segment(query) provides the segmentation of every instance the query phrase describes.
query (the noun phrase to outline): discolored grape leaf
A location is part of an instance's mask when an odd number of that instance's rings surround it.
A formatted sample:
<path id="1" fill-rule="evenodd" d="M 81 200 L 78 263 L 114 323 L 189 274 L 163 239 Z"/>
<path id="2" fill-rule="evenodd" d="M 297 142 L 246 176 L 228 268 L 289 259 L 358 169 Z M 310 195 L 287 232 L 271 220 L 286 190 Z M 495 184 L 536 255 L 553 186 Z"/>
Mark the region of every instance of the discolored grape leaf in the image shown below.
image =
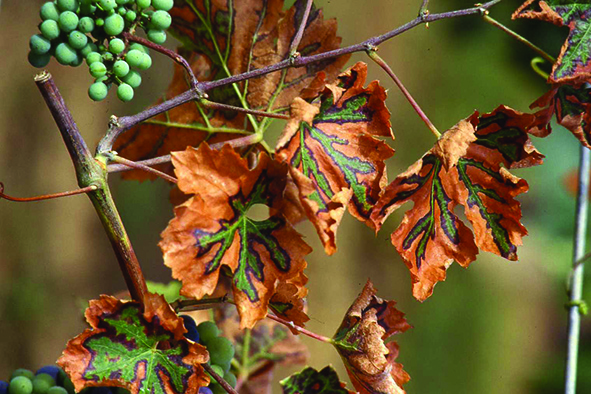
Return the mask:
<path id="1" fill-rule="evenodd" d="M 180 190 L 194 196 L 175 208 L 175 216 L 162 234 L 162 240 L 159 244 L 164 254 L 165 264 L 171 268 L 173 277 L 184 283 L 180 294 L 199 299 L 215 290 L 222 266 L 226 266 L 232 278 L 233 293 L 241 318 L 242 327 L 251 327 L 260 319 L 266 316 L 270 300 L 280 283 L 305 284 L 303 270 L 306 266 L 304 256 L 310 253 L 311 249 L 280 213 L 273 207 L 279 204 L 285 184 L 286 166 L 272 160 L 263 152 L 258 157 L 258 164 L 250 171 L 246 160 L 242 158 L 227 145 L 221 151 L 212 151 L 205 143 L 198 149 L 188 148 L 185 152 L 173 152 L 173 160 Z M 249 209 L 258 203 L 271 207 L 271 215 L 267 220 L 257 221 L 248 217 Z"/>
<path id="2" fill-rule="evenodd" d="M 446 270 L 454 260 L 465 268 L 474 260 L 479 249 L 497 254 L 509 260 L 517 260 L 517 246 L 521 244 L 521 238 L 528 233 L 520 222 L 521 214 L 520 204 L 513 198 L 529 189 L 527 183 L 511 174 L 507 169 L 541 164 L 544 156 L 532 146 L 526 131 L 536 121 L 534 116 L 518 112 L 501 105 L 492 112 L 479 116 L 477 112 L 448 130 L 424 156 L 396 178 L 386 189 L 383 196 L 376 205 L 372 217 L 378 229 L 390 214 L 406 202 L 413 201 L 414 207 L 407 211 L 400 226 L 392 233 L 391 240 L 410 270 L 414 297 L 422 301 L 430 296 L 436 283 L 445 279 Z M 473 226 L 474 233 L 453 213 L 457 204 L 464 205 L 466 217 Z"/>
<path id="3" fill-rule="evenodd" d="M 570 30 L 569 34 L 554 65 L 549 80 L 554 83 L 579 81 L 591 78 L 591 3 L 587 0 L 528 0 L 517 9 L 512 16 L 513 19 L 522 18 L 538 19 L 552 23 L 559 26 L 567 26 Z"/>
<path id="4" fill-rule="evenodd" d="M 227 0 L 183 0 L 177 2 L 171 11 L 172 25 L 169 31 L 179 39 L 183 45 L 178 52 L 187 58 L 199 81 L 216 80 L 277 63 L 289 57 L 288 50 L 301 20 L 306 1 L 298 0 L 288 11 L 283 11 L 283 0 L 247 0 L 238 2 Z M 152 119 L 124 133 L 117 141 L 114 148 L 120 155 L 132 160 L 142 160 L 182 150 L 189 146 L 198 146 L 202 141 L 221 142 L 257 131 L 262 132 L 272 123 L 270 118 L 261 119 L 232 111 L 210 110 L 197 101 L 173 109 Z M 332 79 L 337 75 L 350 56 L 346 55 L 302 67 L 288 69 L 272 73 L 237 84 L 224 86 L 207 92 L 210 100 L 239 107 L 286 112 L 290 103 L 314 78 L 321 69 Z M 298 51 L 303 55 L 311 55 L 335 49 L 340 46 L 341 40 L 336 34 L 337 23 L 334 19 L 324 21 L 321 10 L 313 6 Z M 169 99 L 188 89 L 184 70 L 179 66 L 175 66 L 174 76 L 165 98 Z M 138 171 L 126 172 L 124 177 L 134 179 L 154 179 L 153 175 Z M 159 169 L 172 172 L 170 165 L 159 165 Z"/>
<path id="5" fill-rule="evenodd" d="M 586 147 L 591 148 L 591 89 L 587 83 L 572 85 L 568 84 L 556 85 L 548 92 L 533 103 L 530 108 L 543 108 L 536 113 L 536 121 L 529 131 L 532 134 L 540 137 L 544 137 L 551 133 L 551 119 L 555 115 L 558 123 L 573 133 L 574 136 Z"/>
<path id="6" fill-rule="evenodd" d="M 404 314 L 395 308 L 396 302 L 383 300 L 376 296 L 377 291 L 369 279 L 362 291 L 347 312 L 339 328 L 333 338 L 333 342 L 344 363 L 353 385 L 360 394 L 386 393 L 393 394 L 401 394 L 406 392 L 401 387 L 411 379 L 408 374 L 402 369 L 402 365 L 394 361 L 398 355 L 398 345 L 392 341 L 386 343 L 394 334 L 401 333 L 407 330 L 411 327 L 404 318 Z"/>
<path id="7" fill-rule="evenodd" d="M 327 253 L 332 255 L 336 250 L 336 231 L 346 207 L 353 216 L 373 227 L 373 222 L 369 219 L 371 211 L 386 182 L 385 165 L 384 160 L 392 156 L 394 151 L 384 142 L 374 136 L 391 136 L 390 114 L 385 105 L 386 91 L 374 80 L 367 88 L 363 87 L 367 73 L 367 66 L 360 62 L 341 74 L 333 84 L 325 83 L 318 98 L 310 103 L 300 98 L 295 99 L 291 109 L 291 118 L 278 142 L 276 155 L 278 159 L 289 163 L 291 176 L 299 189 L 300 200 L 309 218 L 315 226 Z"/>
<path id="8" fill-rule="evenodd" d="M 141 312 L 139 303 L 131 301 L 123 302 L 113 297 L 104 295 L 98 300 L 92 300 L 84 316 L 91 327 L 78 336 L 70 340 L 58 363 L 69 375 L 77 391 L 81 391 L 84 387 L 103 386 L 111 386 L 127 388 L 132 394 L 157 393 L 165 394 L 176 393 L 194 394 L 198 392 L 199 387 L 208 385 L 209 379 L 200 364 L 207 363 L 209 356 L 204 346 L 186 340 L 183 335 L 186 331 L 183 322 L 166 302 L 163 296 L 147 293 L 145 300 L 145 310 Z"/>
<path id="9" fill-rule="evenodd" d="M 239 326 L 239 318 L 235 309 L 227 304 L 215 309 L 214 316 L 216 323 L 226 337 L 233 341 L 236 351 L 235 361 L 238 365 L 239 369 L 246 368 L 251 371 L 239 391 L 241 394 L 252 393 L 270 393 L 273 373 L 276 366 L 300 365 L 305 363 L 309 356 L 308 349 L 297 336 L 293 335 L 287 327 L 269 319 L 264 319 L 256 323 L 252 330 L 241 330 Z"/>
<path id="10" fill-rule="evenodd" d="M 298 373 L 294 374 L 280 382 L 283 390 L 283 394 L 353 394 L 353 392 L 345 388 L 345 384 L 340 381 L 336 372 L 331 366 L 326 366 L 320 372 L 311 367 L 308 367 Z"/>

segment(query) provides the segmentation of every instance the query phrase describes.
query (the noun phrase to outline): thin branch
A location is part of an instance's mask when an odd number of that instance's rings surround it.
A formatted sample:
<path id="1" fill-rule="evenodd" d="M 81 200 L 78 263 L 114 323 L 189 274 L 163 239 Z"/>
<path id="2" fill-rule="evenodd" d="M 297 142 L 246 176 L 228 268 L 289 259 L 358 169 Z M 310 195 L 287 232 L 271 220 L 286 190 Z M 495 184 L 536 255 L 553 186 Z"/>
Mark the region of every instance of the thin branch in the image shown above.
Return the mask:
<path id="1" fill-rule="evenodd" d="M 289 48 L 289 56 L 292 57 L 296 55 L 298 47 L 300 43 L 304 33 L 313 3 L 313 0 L 307 0 L 306 8 L 305 8 L 300 25 L 297 32 L 292 41 Z"/>
<path id="2" fill-rule="evenodd" d="M 376 49 L 372 49 L 367 51 L 369 57 L 375 62 L 383 68 L 386 72 L 393 80 L 408 101 L 419 116 L 437 138 L 441 138 L 441 134 L 430 120 L 416 101 L 387 63 L 377 54 Z"/>
<path id="3" fill-rule="evenodd" d="M 290 118 L 289 115 L 269 112 L 239 107 L 234 106 L 220 103 L 212 102 L 206 99 L 201 99 L 200 102 L 204 107 L 213 108 L 211 109 L 230 111 L 245 113 L 259 116 L 264 117 L 280 119 L 286 120 Z"/>
<path id="4" fill-rule="evenodd" d="M 586 148 L 581 145 L 580 150 L 578 185 L 575 219 L 575 232 L 573 262 L 572 280 L 569 287 L 569 294 L 567 350 L 565 381 L 565 394 L 576 394 L 576 388 L 577 368 L 579 344 L 581 315 L 581 308 L 583 288 L 584 272 L 584 264 L 579 263 L 584 256 L 587 227 L 589 196 L 589 177 L 591 166 L 591 152 Z"/>
<path id="5" fill-rule="evenodd" d="M 493 0 L 478 6 L 466 9 L 427 15 L 423 17 L 419 17 L 399 27 L 384 34 L 370 38 L 360 43 L 314 55 L 286 59 L 278 63 L 233 76 L 213 81 L 204 81 L 197 84 L 196 88 L 185 92 L 135 115 L 118 118 L 114 117 L 108 132 L 98 145 L 97 154 L 112 150 L 113 143 L 120 134 L 132 127 L 154 116 L 191 101 L 201 99 L 204 93 L 212 89 L 246 80 L 264 75 L 290 67 L 299 67 L 356 52 L 364 52 L 374 47 L 421 24 L 440 20 L 472 15 L 480 15 L 486 10 L 502 1 L 500 0 Z"/>
<path id="6" fill-rule="evenodd" d="M 227 295 L 216 298 L 203 299 L 199 300 L 189 299 L 179 299 L 169 304 L 173 307 L 173 309 L 178 312 L 182 312 L 198 310 L 210 309 L 222 303 L 226 303 L 228 299 Z"/>
<path id="7" fill-rule="evenodd" d="M 291 329 L 295 330 L 305 335 L 325 343 L 332 343 L 332 339 L 315 333 L 308 330 L 302 327 L 297 326 L 292 322 L 281 318 L 273 314 L 267 314 L 267 318 L 271 319 L 284 325 Z"/>
<path id="8" fill-rule="evenodd" d="M 557 60 L 542 49 L 514 31 L 510 29 L 493 18 L 489 16 L 489 12 L 484 10 L 483 15 L 483 19 L 488 23 L 496 27 L 530 48 L 540 55 L 542 57 L 547 60 L 551 63 L 555 63 Z"/>
<path id="9" fill-rule="evenodd" d="M 166 155 L 150 159 L 139 161 L 134 162 L 143 166 L 152 166 L 167 163 L 171 161 L 171 154 Z M 108 164 L 107 169 L 108 173 L 112 173 L 121 172 L 132 170 L 129 166 L 121 164 Z"/>
<path id="10" fill-rule="evenodd" d="M 113 153 L 107 153 L 103 155 L 105 155 L 109 160 L 123 165 L 131 168 L 132 169 L 136 169 L 144 171 L 153 174 L 166 180 L 172 183 L 176 184 L 178 183 L 178 179 L 158 170 L 152 168 L 143 164 L 126 159 L 117 155 Z"/>
<path id="11" fill-rule="evenodd" d="M 125 39 L 129 41 L 135 42 L 143 45 L 163 54 L 169 57 L 182 66 L 186 71 L 189 77 L 190 85 L 191 88 L 195 89 L 197 88 L 198 80 L 195 75 L 190 65 L 186 59 L 176 52 L 169 49 L 161 45 L 152 42 L 148 40 L 141 37 L 136 36 L 128 32 L 123 32 L 122 34 Z"/>
<path id="12" fill-rule="evenodd" d="M 46 200 L 64 197 L 82 194 L 97 190 L 99 186 L 95 185 L 92 185 L 82 188 L 70 191 L 63 192 L 52 194 L 43 195 L 34 197 L 24 198 L 20 198 L 14 197 L 4 194 L 4 186 L 2 182 L 0 182 L 0 199 L 5 199 L 10 201 L 19 202 L 30 202 Z"/>
<path id="13" fill-rule="evenodd" d="M 260 134 L 252 133 L 254 134 L 249 134 L 243 137 L 216 143 L 210 145 L 210 149 L 221 149 L 226 143 L 233 147 L 244 147 L 264 142 Z M 144 167 L 153 166 L 170 162 L 172 158 L 170 154 L 154 158 L 140 161 L 130 162 L 135 164 Z M 133 169 L 132 166 L 123 164 L 108 164 L 107 169 L 108 173 L 112 173 L 129 171 Z M 268 146 L 263 145 L 265 149 L 269 150 Z"/>
<path id="14" fill-rule="evenodd" d="M 147 292 L 147 286 L 138 260 L 115 204 L 106 180 L 106 165 L 92 157 L 75 123 L 71 114 L 53 80 L 49 73 L 45 72 L 35 77 L 35 81 L 51 112 L 69 152 L 75 168 L 78 181 L 80 187 L 97 186 L 96 190 L 89 191 L 88 195 L 100 219 L 114 251 L 123 275 L 132 298 L 143 305 L 144 296 Z"/>
<path id="15" fill-rule="evenodd" d="M 92 184 L 92 180 L 88 179 L 98 175 L 99 169 L 98 164 L 94 159 L 83 138 L 52 77 L 50 73 L 45 71 L 40 74 L 36 75 L 34 80 L 50 111 L 61 134 L 76 171 L 78 182 L 78 186 L 82 188 Z"/>
<path id="16" fill-rule="evenodd" d="M 238 394 L 238 392 L 227 382 L 219 375 L 217 374 L 209 364 L 201 364 L 206 371 L 228 392 L 226 393 L 234 394 Z"/>

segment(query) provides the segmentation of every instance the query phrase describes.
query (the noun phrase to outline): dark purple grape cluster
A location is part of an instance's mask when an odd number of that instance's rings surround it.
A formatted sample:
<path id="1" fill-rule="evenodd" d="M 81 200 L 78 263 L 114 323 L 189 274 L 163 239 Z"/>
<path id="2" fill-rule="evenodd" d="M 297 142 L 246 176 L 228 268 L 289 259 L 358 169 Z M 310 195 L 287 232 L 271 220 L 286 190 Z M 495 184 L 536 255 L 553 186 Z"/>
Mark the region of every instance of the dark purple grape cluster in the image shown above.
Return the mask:
<path id="1" fill-rule="evenodd" d="M 203 322 L 197 325 L 191 317 L 186 315 L 181 315 L 186 329 L 185 337 L 206 347 L 210 356 L 209 364 L 216 373 L 224 378 L 232 387 L 236 387 L 236 377 L 230 370 L 231 364 L 235 351 L 232 342 L 226 338 L 220 335 L 220 331 L 214 322 L 208 321 Z M 212 378 L 209 387 L 200 387 L 199 394 L 226 394 L 226 391 Z"/>

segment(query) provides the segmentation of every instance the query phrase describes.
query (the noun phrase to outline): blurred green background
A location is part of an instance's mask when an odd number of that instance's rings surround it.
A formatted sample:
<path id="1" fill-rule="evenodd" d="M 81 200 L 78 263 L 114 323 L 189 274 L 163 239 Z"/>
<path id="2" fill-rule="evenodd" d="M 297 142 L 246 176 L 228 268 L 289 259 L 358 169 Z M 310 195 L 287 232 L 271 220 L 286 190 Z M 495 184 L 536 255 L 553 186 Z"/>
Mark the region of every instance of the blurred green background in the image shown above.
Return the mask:
<path id="1" fill-rule="evenodd" d="M 520 250 L 518 264 L 484 253 L 467 271 L 455 265 L 449 269 L 447 281 L 436 286 L 434 295 L 422 304 L 412 298 L 408 271 L 389 242 L 389 233 L 398 225 L 403 212 L 392 216 L 378 236 L 348 215 L 339 229 L 338 251 L 332 258 L 325 255 L 310 224 L 299 227 L 315 250 L 308 260 L 310 330 L 331 336 L 368 277 L 373 280 L 382 298 L 396 300 L 414 328 L 397 338 L 401 351 L 399 359 L 413 378 L 405 387 L 408 393 L 517 393 L 552 393 L 561 392 L 566 329 L 565 286 L 571 263 L 574 201 L 563 186 L 563 177 L 577 165 L 578 143 L 568 132 L 558 127 L 549 138 L 533 142 L 547 157 L 544 166 L 514 172 L 529 181 L 530 192 L 522 197 L 523 221 L 530 233 Z M 125 288 L 111 248 L 89 201 L 83 195 L 58 200 L 25 204 L 0 201 L 0 380 L 17 367 L 35 369 L 58 358 L 67 340 L 85 329 L 80 313 L 86 300 Z M 528 67 L 534 52 L 477 18 L 469 17 L 432 23 L 427 30 L 423 25 L 382 45 L 380 51 L 437 127 L 443 131 L 476 109 L 486 113 L 502 103 L 526 112 L 528 105 L 547 90 L 545 82 Z M 0 11 L 0 179 L 9 195 L 30 196 L 77 188 L 73 169 L 58 132 L 32 79 L 36 71 L 26 60 L 29 37 L 35 33 L 41 1 L 4 0 Z M 85 92 L 92 80 L 85 67 L 64 69 L 53 60 L 48 67 L 92 150 L 106 128 L 109 116 L 135 113 L 154 102 L 168 86 L 171 67 L 170 60 L 154 55 L 154 63 L 132 103 L 123 105 L 112 95 L 102 103 L 92 103 Z M 163 180 L 152 183 L 122 182 L 116 174 L 111 181 L 114 195 L 148 280 L 166 282 L 171 278 L 156 244 L 173 211 L 167 199 L 169 188 Z M 363 2 L 326 0 L 316 2 L 325 9 L 325 18 L 337 17 L 344 46 L 400 26 L 416 16 L 421 0 L 376 0 Z M 433 146 L 433 137 L 382 70 L 370 64 L 370 79 L 379 79 L 389 90 L 388 106 L 391 112 L 397 153 L 388 165 L 391 180 Z M 556 56 L 567 31 L 536 21 L 510 22 L 510 14 L 521 2 L 505 0 L 490 13 Z M 578 393 L 591 393 L 591 325 L 588 316 L 583 322 Z M 318 368 L 332 362 L 343 380 L 347 377 L 336 352 L 326 346 L 304 338 L 313 353 L 309 364 Z M 472 6 L 468 0 L 430 1 L 432 13 Z M 591 283 L 587 280 L 586 300 L 591 301 Z M 355 54 L 350 61 L 366 60 L 363 54 Z M 280 378 L 291 371 L 279 371 Z"/>

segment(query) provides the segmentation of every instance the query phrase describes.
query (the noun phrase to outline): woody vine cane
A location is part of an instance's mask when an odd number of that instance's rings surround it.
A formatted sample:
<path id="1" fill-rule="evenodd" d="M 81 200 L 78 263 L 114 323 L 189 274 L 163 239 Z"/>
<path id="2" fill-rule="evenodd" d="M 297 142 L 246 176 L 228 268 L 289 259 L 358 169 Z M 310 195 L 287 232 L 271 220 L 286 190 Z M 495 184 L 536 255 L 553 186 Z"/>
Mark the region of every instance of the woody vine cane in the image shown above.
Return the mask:
<path id="1" fill-rule="evenodd" d="M 85 316 L 91 328 L 71 340 L 58 363 L 64 368 L 76 390 L 99 386 L 123 388 L 135 392 L 241 392 L 274 365 L 276 355 L 253 354 L 253 343 L 267 317 L 287 328 L 335 346 L 357 391 L 399 393 L 410 377 L 395 360 L 399 346 L 389 338 L 410 328 L 393 301 L 381 300 L 369 281 L 331 339 L 302 328 L 308 318 L 303 309 L 306 290 L 305 257 L 312 250 L 292 226 L 307 218 L 313 224 L 328 255 L 337 252 L 336 231 L 345 210 L 377 232 L 391 213 L 408 201 L 415 203 L 390 238 L 410 270 L 413 296 L 421 301 L 431 296 L 436 283 L 445 279 L 446 269 L 454 261 L 467 268 L 481 249 L 515 261 L 522 236 L 527 235 L 516 196 L 528 191 L 528 184 L 509 170 L 541 164 L 544 156 L 534 148 L 528 135 L 543 137 L 551 133 L 551 118 L 571 131 L 584 147 L 589 147 L 588 67 L 580 50 L 585 39 L 578 33 L 587 8 L 577 2 L 527 1 L 512 16 L 546 20 L 572 29 L 549 77 L 551 90 L 533 104 L 539 111 L 526 114 L 502 105 L 490 112 L 475 112 L 441 134 L 387 63 L 377 55 L 378 45 L 421 24 L 462 16 L 481 16 L 552 62 L 551 57 L 486 14 L 499 0 L 462 10 L 431 15 L 427 1 L 421 1 L 418 18 L 385 34 L 342 48 L 334 30 L 314 41 L 328 25 L 311 1 L 298 1 L 284 12 L 281 3 L 251 1 L 248 11 L 255 19 L 242 18 L 239 2 L 222 9 L 205 1 L 90 1 L 60 0 L 42 5 L 40 32 L 31 39 L 30 63 L 43 67 L 53 55 L 60 63 L 76 66 L 85 59 L 95 80 L 88 90 L 93 101 L 103 99 L 114 85 L 122 102 L 131 100 L 141 81 L 141 71 L 151 66 L 150 50 L 162 53 L 179 64 L 165 99 L 137 115 L 111 118 L 109 128 L 92 156 L 48 72 L 40 74 L 35 80 L 52 113 L 74 163 L 80 189 L 37 199 L 88 193 L 111 242 L 133 300 L 127 301 L 105 296 L 91 302 Z M 169 302 L 149 289 L 109 191 L 107 173 L 125 171 L 135 177 L 160 177 L 176 185 L 189 198 L 176 204 L 175 217 L 162 234 L 161 249 L 174 277 L 182 281 L 181 295 L 195 300 L 195 304 Z M 365 86 L 367 66 L 361 62 L 343 71 L 348 55 L 362 51 L 385 70 L 438 140 L 414 165 L 387 184 L 384 161 L 395 153 L 385 141 L 393 136 L 385 103 L 386 91 L 376 80 Z M 567 393 L 574 391 L 579 314 L 585 309 L 581 296 L 586 196 L 579 195 L 575 264 L 570 291 L 571 346 L 567 368 Z M 330 367 L 319 371 L 310 368 L 282 381 L 283 392 L 304 392 L 322 382 L 326 391 L 349 392 Z M 190 318 L 176 313 L 193 306 L 217 306 L 214 320 L 196 326 Z M 274 149 L 263 137 L 273 118 L 288 121 Z M 270 207 L 270 218 L 256 223 L 246 215 L 256 203 Z M 161 46 L 168 31 L 180 37 L 185 46 L 177 54 Z M 10 383 L 11 391 L 27 390 L 26 378 L 16 376 Z M 232 35 L 234 21 L 240 21 L 248 34 Z M 472 229 L 456 216 L 455 209 L 460 204 Z M 582 161 L 580 187 L 583 193 L 588 165 Z M 162 140 L 166 148 L 153 150 L 150 140 Z M 206 299 L 215 292 L 226 292 L 228 297 Z M 137 36 L 136 31 L 145 31 L 147 40 Z"/>

